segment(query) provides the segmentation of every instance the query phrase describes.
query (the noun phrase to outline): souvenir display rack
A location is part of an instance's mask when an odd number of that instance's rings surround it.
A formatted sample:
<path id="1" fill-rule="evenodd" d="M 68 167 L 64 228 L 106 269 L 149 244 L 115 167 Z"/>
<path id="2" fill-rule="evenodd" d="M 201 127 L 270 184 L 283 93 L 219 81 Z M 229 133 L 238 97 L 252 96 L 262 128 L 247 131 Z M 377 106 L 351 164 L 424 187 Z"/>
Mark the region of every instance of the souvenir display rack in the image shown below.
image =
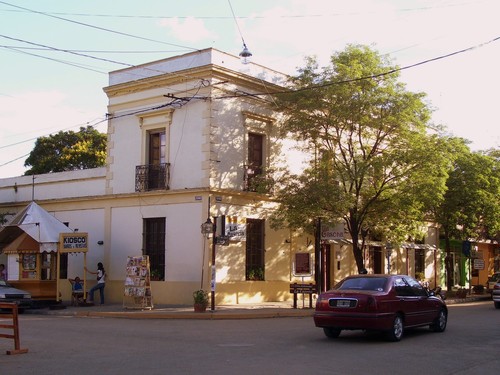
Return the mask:
<path id="1" fill-rule="evenodd" d="M 153 302 L 151 290 L 150 269 L 149 257 L 145 255 L 141 256 L 127 256 L 126 275 L 125 280 L 123 306 L 124 308 L 147 309 L 153 309 Z"/>

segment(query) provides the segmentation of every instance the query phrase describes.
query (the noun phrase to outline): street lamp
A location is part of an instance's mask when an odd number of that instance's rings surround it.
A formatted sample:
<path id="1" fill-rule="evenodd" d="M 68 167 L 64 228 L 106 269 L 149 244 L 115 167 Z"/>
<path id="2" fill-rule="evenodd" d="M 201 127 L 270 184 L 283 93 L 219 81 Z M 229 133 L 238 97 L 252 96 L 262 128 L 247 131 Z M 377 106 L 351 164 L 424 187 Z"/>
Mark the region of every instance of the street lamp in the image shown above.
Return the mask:
<path id="1" fill-rule="evenodd" d="M 216 224 L 208 217 L 205 223 L 201 224 L 201 233 L 206 236 L 207 240 L 212 232 L 212 246 L 211 279 L 211 311 L 215 311 L 215 296 L 216 268 L 215 264 L 216 258 Z"/>
<path id="2" fill-rule="evenodd" d="M 214 225 L 211 220 L 210 217 L 208 217 L 205 223 L 201 224 L 201 233 L 206 236 L 207 240 L 208 239 L 210 234 L 213 233 L 214 230 L 213 229 Z"/>
<path id="3" fill-rule="evenodd" d="M 245 43 L 243 45 L 244 48 L 239 54 L 241 61 L 244 64 L 248 64 L 250 61 L 251 56 L 252 58 L 252 54 L 247 47 Z"/>
<path id="4" fill-rule="evenodd" d="M 386 246 L 386 250 L 387 268 L 387 273 L 390 274 L 391 272 L 391 265 L 390 258 L 393 248 L 393 247 L 391 243 L 387 243 Z"/>

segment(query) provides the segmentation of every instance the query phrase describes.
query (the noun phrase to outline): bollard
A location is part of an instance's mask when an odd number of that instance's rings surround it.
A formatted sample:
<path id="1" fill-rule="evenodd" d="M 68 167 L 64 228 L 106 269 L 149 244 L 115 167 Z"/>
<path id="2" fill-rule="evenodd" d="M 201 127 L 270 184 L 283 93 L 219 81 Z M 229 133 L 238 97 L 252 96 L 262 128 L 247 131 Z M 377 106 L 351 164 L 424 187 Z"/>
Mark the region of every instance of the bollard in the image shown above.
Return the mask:
<path id="1" fill-rule="evenodd" d="M 0 338 L 8 338 L 14 340 L 14 350 L 7 350 L 6 353 L 8 355 L 28 353 L 28 349 L 21 349 L 20 346 L 19 332 L 18 313 L 18 308 L 17 304 L 13 303 L 0 303 L 0 309 L 4 310 L 11 310 L 11 314 L 4 314 L 0 316 L 3 318 L 12 318 L 12 324 L 0 324 L 0 329 L 12 329 L 14 333 L 10 334 L 4 333 L 0 333 Z"/>

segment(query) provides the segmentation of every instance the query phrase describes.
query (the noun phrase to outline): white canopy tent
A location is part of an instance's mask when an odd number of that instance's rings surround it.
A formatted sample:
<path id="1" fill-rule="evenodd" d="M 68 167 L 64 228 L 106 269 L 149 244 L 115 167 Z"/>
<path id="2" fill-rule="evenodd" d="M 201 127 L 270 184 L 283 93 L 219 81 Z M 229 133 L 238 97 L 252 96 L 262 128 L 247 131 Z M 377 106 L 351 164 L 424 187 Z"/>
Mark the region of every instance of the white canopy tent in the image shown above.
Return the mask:
<path id="1" fill-rule="evenodd" d="M 0 231 L 0 251 L 9 254 L 16 254 L 25 252 L 52 253 L 57 253 L 56 290 L 55 298 L 59 301 L 60 253 L 84 253 L 84 266 L 86 266 L 86 257 L 87 247 L 85 242 L 85 247 L 64 247 L 60 240 L 65 236 L 70 236 L 77 233 L 37 204 L 36 202 L 32 201 L 22 210 L 5 226 Z M 84 271 L 83 279 L 85 291 L 86 279 L 86 275 Z M 79 233 L 78 236 L 87 236 L 87 233 Z"/>

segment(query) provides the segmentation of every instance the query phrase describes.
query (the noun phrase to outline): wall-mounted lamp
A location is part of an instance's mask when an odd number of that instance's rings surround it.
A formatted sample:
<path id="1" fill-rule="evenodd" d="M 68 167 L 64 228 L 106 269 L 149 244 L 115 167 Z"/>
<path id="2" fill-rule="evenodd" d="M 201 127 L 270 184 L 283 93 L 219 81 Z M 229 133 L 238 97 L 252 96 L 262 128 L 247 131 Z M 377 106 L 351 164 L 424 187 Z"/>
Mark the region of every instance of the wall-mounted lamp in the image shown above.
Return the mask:
<path id="1" fill-rule="evenodd" d="M 102 245 L 105 243 L 101 240 L 97 242 L 98 245 Z"/>

